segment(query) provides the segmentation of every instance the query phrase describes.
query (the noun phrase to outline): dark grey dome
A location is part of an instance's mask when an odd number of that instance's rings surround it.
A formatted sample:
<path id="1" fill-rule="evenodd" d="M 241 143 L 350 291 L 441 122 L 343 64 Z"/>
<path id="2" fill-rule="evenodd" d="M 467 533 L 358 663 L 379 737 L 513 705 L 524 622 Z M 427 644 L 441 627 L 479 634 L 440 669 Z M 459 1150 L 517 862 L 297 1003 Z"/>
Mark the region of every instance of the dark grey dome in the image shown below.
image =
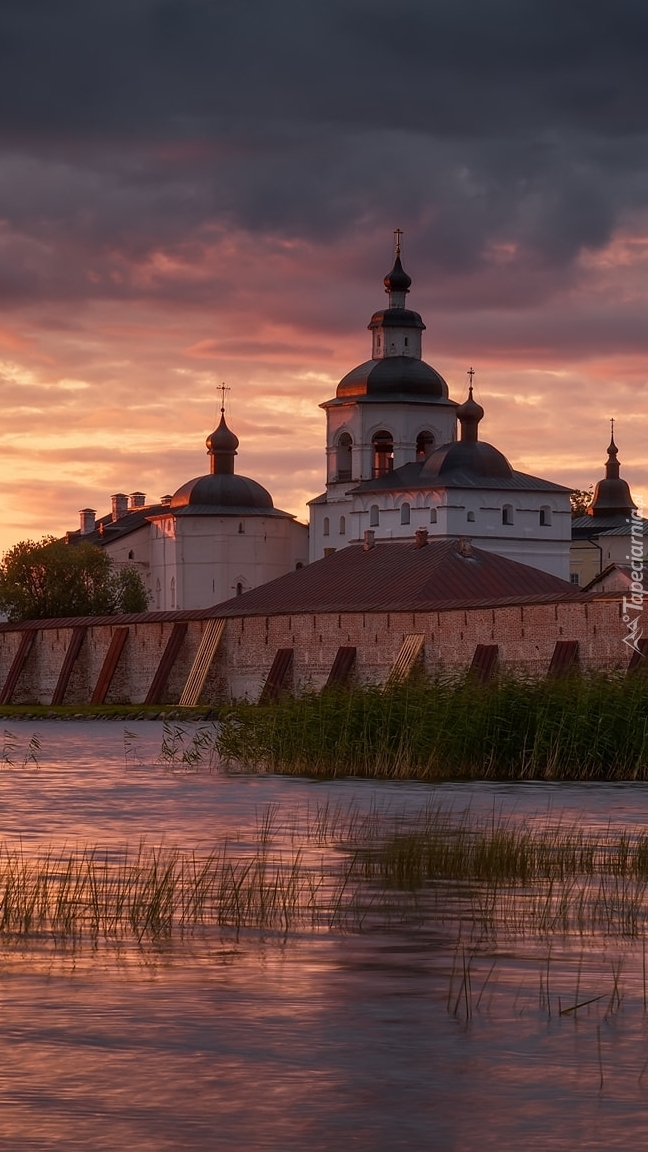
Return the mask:
<path id="1" fill-rule="evenodd" d="M 384 279 L 385 290 L 390 293 L 407 293 L 411 285 L 412 281 L 408 274 L 403 269 L 399 253 L 397 248 L 397 253 L 393 267 Z"/>
<path id="2" fill-rule="evenodd" d="M 587 511 L 590 516 L 612 516 L 617 515 L 630 516 L 636 506 L 632 498 L 628 483 L 619 477 L 604 478 L 597 483 L 592 501 Z"/>
<path id="3" fill-rule="evenodd" d="M 448 386 L 438 372 L 421 360 L 403 356 L 394 356 L 376 360 L 371 360 L 355 368 L 340 381 L 336 394 L 337 398 L 355 397 L 364 395 L 379 398 L 383 396 L 398 394 L 404 398 L 408 396 L 436 399 L 448 399 Z"/>
<path id="4" fill-rule="evenodd" d="M 421 468 L 420 477 L 428 480 L 446 475 L 455 471 L 469 472 L 473 475 L 487 479 L 511 477 L 513 473 L 510 465 L 503 454 L 487 442 L 462 440 L 449 443 L 438 448 L 430 455 Z"/>
<path id="5" fill-rule="evenodd" d="M 425 325 L 419 313 L 410 309 L 400 308 L 387 308 L 374 313 L 368 327 L 371 330 L 378 327 L 385 328 L 391 327 L 404 328 L 413 328 L 425 330 Z"/>
<path id="6" fill-rule="evenodd" d="M 248 511 L 254 513 L 272 510 L 274 506 L 270 493 L 254 480 L 232 473 L 205 475 L 188 481 L 177 490 L 171 499 L 171 509 L 178 509 L 196 505 L 213 508 L 213 514 L 235 510 L 238 514 Z"/>

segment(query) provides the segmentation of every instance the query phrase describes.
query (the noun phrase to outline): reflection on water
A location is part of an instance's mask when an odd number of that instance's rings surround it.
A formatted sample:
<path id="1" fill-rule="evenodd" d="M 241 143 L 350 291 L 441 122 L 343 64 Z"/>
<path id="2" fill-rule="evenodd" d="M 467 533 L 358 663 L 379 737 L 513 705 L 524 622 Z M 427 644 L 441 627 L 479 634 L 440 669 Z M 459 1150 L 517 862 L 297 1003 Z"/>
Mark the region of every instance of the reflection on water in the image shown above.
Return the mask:
<path id="1" fill-rule="evenodd" d="M 287 938 L 207 931 L 172 946 L 106 945 L 76 949 L 45 941 L 26 952 L 8 942 L 0 956 L 0 1149 L 283 1150 L 387 1152 L 398 1149 L 623 1149 L 640 1144 L 648 1133 L 648 1022 L 643 941 L 584 936 L 502 940 L 461 937 L 451 923 L 393 923 L 387 931 L 376 914 L 361 932 L 300 932 Z M 294 827 L 294 817 L 326 804 L 415 812 L 432 800 L 457 813 L 497 811 L 523 823 L 547 817 L 601 827 L 648 826 L 648 789 L 644 786 L 441 786 L 242 777 L 157 764 L 163 735 L 160 723 L 133 724 L 139 756 L 129 755 L 122 724 L 51 723 L 12 725 L 17 740 L 10 764 L 0 769 L 0 839 L 23 842 L 24 852 L 60 845 L 165 843 L 184 849 L 209 848 L 225 839 L 244 850 L 256 839 L 262 813 L 274 804 L 275 829 Z M 35 730 L 40 738 L 39 767 L 21 760 Z"/>

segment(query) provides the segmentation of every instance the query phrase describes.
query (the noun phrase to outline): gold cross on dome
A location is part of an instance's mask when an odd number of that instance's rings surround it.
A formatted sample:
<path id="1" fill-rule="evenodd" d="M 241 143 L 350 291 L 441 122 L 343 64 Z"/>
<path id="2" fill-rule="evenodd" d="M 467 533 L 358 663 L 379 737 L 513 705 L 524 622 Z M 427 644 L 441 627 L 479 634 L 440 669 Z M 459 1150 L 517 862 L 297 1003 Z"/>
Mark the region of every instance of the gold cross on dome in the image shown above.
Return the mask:
<path id="1" fill-rule="evenodd" d="M 394 231 L 395 241 L 396 257 L 400 256 L 401 252 L 401 241 L 403 232 L 399 227 Z"/>
<path id="2" fill-rule="evenodd" d="M 475 370 L 471 366 L 467 371 L 467 375 L 469 376 L 470 386 L 471 388 L 473 383 L 473 378 L 475 374 Z"/>

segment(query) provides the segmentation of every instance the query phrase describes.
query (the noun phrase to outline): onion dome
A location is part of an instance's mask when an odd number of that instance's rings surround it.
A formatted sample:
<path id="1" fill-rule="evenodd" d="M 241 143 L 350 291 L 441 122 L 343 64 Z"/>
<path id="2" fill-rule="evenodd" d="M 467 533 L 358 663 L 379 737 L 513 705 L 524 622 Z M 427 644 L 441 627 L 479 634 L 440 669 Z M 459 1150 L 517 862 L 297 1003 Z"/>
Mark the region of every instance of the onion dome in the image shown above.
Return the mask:
<path id="1" fill-rule="evenodd" d="M 405 307 L 405 299 L 412 281 L 402 267 L 399 242 L 397 244 L 394 266 L 383 282 L 389 297 L 389 306 L 374 313 L 368 326 L 372 334 L 372 359 L 356 367 L 341 380 L 336 391 L 336 399 L 364 398 L 381 401 L 448 401 L 448 385 L 437 371 L 421 359 L 421 335 L 426 326 L 418 312 Z"/>
<path id="2" fill-rule="evenodd" d="M 239 441 L 235 434 L 229 429 L 226 423 L 223 409 L 221 407 L 221 418 L 218 428 L 207 438 L 206 443 L 208 451 L 211 456 L 211 474 L 229 475 L 234 473 L 234 457 L 237 453 Z"/>
<path id="3" fill-rule="evenodd" d="M 632 498 L 629 487 L 626 481 L 620 478 L 620 466 L 617 458 L 618 450 L 614 441 L 612 421 L 612 433 L 608 453 L 605 478 L 597 483 L 592 501 L 586 511 L 588 515 L 595 517 L 623 516 L 629 517 L 636 506 Z"/>
<path id="4" fill-rule="evenodd" d="M 393 267 L 389 273 L 385 276 L 384 281 L 385 289 L 388 294 L 399 293 L 404 295 L 408 293 L 411 286 L 412 281 L 408 274 L 403 270 L 399 251 L 397 253 Z"/>
<path id="5" fill-rule="evenodd" d="M 484 415 L 484 408 L 473 399 L 473 388 L 471 383 L 469 390 L 469 396 L 466 402 L 459 406 L 456 411 L 456 415 L 461 425 L 461 441 L 474 442 L 478 442 L 478 426 Z"/>
<path id="6" fill-rule="evenodd" d="M 457 416 L 461 424 L 461 439 L 442 446 L 432 452 L 422 466 L 420 477 L 429 480 L 460 471 L 485 480 L 507 478 L 512 477 L 513 471 L 506 457 L 492 445 L 478 440 L 478 426 L 484 415 L 484 409 L 473 398 L 473 388 L 470 384 L 468 400 L 457 409 Z"/>
<path id="7" fill-rule="evenodd" d="M 240 440 L 227 426 L 222 408 L 219 427 L 207 438 L 206 443 L 211 459 L 211 474 L 188 481 L 173 494 L 170 505 L 173 510 L 185 509 L 185 514 L 203 515 L 275 513 L 272 497 L 266 489 L 252 479 L 234 474 L 234 460 Z"/>

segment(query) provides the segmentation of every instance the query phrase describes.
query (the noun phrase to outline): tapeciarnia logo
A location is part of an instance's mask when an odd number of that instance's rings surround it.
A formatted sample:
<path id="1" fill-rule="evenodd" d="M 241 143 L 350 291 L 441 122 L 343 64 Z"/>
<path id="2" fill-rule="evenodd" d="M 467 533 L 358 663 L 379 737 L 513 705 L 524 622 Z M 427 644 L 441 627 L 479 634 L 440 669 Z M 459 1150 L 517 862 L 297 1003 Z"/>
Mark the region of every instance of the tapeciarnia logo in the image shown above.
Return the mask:
<path id="1" fill-rule="evenodd" d="M 640 627 L 646 595 L 644 584 L 644 571 L 643 518 L 642 514 L 643 502 L 642 497 L 637 497 L 637 508 L 632 510 L 630 534 L 631 539 L 629 560 L 632 580 L 630 597 L 624 596 L 622 604 L 623 611 L 622 618 L 627 627 L 627 634 L 622 641 L 641 656 L 642 654 L 639 642 L 643 637 L 643 627 Z"/>

